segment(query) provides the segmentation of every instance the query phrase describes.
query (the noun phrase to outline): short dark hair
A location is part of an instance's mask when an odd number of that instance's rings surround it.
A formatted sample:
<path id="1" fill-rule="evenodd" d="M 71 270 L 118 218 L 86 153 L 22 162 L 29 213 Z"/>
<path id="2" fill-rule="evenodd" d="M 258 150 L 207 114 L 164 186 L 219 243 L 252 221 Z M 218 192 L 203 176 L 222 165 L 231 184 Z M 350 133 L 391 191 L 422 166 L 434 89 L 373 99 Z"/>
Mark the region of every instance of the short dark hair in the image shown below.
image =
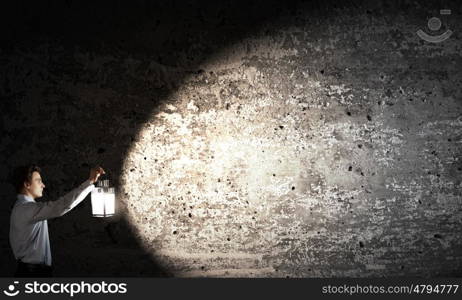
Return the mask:
<path id="1" fill-rule="evenodd" d="M 27 165 L 19 166 L 14 169 L 10 177 L 11 184 L 15 187 L 16 193 L 20 193 L 21 192 L 24 185 L 24 182 L 31 182 L 32 178 L 33 172 L 41 172 L 41 168 L 34 164 L 29 164 Z"/>

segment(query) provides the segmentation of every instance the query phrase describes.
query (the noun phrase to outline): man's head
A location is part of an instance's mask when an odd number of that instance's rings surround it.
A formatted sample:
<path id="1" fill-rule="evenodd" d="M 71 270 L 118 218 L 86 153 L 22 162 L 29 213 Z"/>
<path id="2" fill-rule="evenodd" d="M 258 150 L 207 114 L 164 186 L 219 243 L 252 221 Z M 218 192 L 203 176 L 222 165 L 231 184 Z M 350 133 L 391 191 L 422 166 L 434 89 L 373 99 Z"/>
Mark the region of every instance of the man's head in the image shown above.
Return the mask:
<path id="1" fill-rule="evenodd" d="M 42 197 L 43 190 L 45 186 L 42 181 L 40 174 L 41 170 L 38 166 L 34 165 L 27 165 L 16 168 L 13 173 L 12 181 L 18 194 L 23 194 L 31 197 L 34 199 Z"/>

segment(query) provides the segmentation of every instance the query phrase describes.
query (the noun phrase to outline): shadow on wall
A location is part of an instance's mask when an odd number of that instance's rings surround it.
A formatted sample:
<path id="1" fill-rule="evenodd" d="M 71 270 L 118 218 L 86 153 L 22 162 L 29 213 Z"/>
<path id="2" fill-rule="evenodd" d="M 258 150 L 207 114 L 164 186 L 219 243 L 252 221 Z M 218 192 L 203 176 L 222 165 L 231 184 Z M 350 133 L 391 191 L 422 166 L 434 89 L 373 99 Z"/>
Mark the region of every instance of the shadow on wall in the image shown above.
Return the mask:
<path id="1" fill-rule="evenodd" d="M 104 1 L 96 4 L 89 1 L 49 1 L 45 4 L 31 1 L 12 4 L 2 8 L 2 45 L 0 49 L 1 71 L 1 108 L 3 120 L 1 131 L 1 210 L 1 276 L 9 276 L 14 272 L 15 264 L 8 242 L 9 213 L 15 197 L 12 187 L 6 181 L 9 171 L 18 164 L 34 161 L 42 167 L 42 176 L 47 186 L 43 200 L 53 200 L 85 180 L 90 167 L 96 164 L 104 166 L 113 179 L 117 181 L 125 155 L 140 128 L 148 118 L 179 85 L 185 76 L 202 72 L 197 67 L 209 55 L 241 38 L 264 22 L 273 19 L 284 9 L 278 1 L 261 3 L 249 1 L 230 1 L 225 3 L 172 1 Z M 123 216 L 117 220 L 91 218 L 89 198 L 66 216 L 48 222 L 56 276 L 169 276 L 168 267 L 147 254 L 137 240 L 123 215 L 124 207 L 118 207 Z"/>

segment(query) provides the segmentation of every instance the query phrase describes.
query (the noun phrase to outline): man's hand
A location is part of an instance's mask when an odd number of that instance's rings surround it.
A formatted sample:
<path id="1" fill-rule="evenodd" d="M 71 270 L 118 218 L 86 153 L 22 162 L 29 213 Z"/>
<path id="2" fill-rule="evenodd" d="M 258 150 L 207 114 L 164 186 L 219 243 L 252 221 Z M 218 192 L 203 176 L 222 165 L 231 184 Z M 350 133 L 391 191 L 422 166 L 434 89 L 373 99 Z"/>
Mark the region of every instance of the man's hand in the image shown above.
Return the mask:
<path id="1" fill-rule="evenodd" d="M 89 179 L 92 184 L 94 184 L 98 179 L 100 175 L 105 174 L 105 172 L 102 167 L 98 166 L 96 166 L 90 170 L 90 174 Z"/>

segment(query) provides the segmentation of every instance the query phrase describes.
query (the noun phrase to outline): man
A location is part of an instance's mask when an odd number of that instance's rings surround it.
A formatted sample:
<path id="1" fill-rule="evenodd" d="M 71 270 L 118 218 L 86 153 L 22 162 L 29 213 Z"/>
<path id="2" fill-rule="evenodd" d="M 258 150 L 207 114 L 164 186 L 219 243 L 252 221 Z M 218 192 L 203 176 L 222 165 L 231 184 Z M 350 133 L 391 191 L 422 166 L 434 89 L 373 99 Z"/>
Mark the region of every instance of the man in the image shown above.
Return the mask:
<path id="1" fill-rule="evenodd" d="M 17 192 L 17 199 L 11 213 L 10 224 L 10 243 L 14 255 L 18 262 L 18 267 L 14 277 L 52 277 L 52 261 L 48 230 L 47 219 L 50 219 L 62 216 L 78 205 L 95 188 L 94 184 L 105 171 L 100 167 L 92 168 L 88 179 L 78 187 L 61 197 L 57 201 L 37 202 L 34 199 L 42 197 L 42 193 L 45 186 L 40 175 L 41 170 L 38 166 L 32 165 L 16 168 L 12 178 Z"/>

